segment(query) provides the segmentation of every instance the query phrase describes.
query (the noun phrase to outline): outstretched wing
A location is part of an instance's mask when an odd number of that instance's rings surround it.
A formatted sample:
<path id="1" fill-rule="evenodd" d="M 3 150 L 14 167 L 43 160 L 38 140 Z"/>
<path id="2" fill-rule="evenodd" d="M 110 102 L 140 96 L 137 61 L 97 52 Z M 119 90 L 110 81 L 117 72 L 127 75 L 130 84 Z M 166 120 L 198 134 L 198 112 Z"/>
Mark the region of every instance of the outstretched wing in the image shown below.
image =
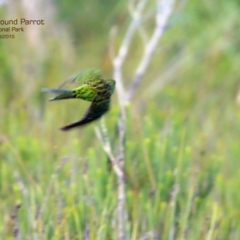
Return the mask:
<path id="1" fill-rule="evenodd" d="M 66 131 L 71 129 L 75 127 L 81 126 L 89 123 L 93 121 L 98 119 L 99 118 L 105 113 L 109 110 L 110 102 L 110 98 L 109 101 L 106 101 L 102 103 L 93 102 L 90 106 L 89 108 L 83 117 L 83 118 L 76 122 L 65 126 L 61 128 L 61 130 Z"/>
<path id="2" fill-rule="evenodd" d="M 62 88 L 64 85 L 69 84 L 80 84 L 86 82 L 90 82 L 98 80 L 102 78 L 102 75 L 100 70 L 99 69 L 89 68 L 82 72 L 76 74 L 72 76 L 67 79 L 61 84 L 57 87 L 60 88 Z"/>

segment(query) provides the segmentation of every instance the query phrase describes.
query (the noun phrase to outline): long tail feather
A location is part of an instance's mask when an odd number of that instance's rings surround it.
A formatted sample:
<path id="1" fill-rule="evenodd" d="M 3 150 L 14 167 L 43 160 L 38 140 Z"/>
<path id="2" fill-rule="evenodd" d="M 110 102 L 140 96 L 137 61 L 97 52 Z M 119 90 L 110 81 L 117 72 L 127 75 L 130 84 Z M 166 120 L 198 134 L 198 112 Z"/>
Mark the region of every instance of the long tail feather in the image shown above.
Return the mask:
<path id="1" fill-rule="evenodd" d="M 43 87 L 42 92 L 60 93 L 60 95 L 50 98 L 49 101 L 53 101 L 58 100 L 67 99 L 76 98 L 76 96 L 73 92 L 72 90 L 64 89 L 57 89 L 44 88 Z"/>
<path id="2" fill-rule="evenodd" d="M 40 91 L 44 92 L 59 93 L 71 93 L 72 91 L 73 90 L 63 89 L 54 89 L 48 88 L 44 88 Z"/>

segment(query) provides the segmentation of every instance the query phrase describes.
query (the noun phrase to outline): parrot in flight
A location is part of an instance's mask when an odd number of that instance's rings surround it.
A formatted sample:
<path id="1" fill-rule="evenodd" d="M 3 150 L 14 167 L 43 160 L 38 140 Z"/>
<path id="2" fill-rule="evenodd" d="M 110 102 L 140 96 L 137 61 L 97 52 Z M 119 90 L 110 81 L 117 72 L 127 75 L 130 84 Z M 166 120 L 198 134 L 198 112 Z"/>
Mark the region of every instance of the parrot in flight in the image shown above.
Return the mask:
<path id="1" fill-rule="evenodd" d="M 115 80 L 110 79 L 104 80 L 100 70 L 90 68 L 72 77 L 64 82 L 60 87 L 55 89 L 47 88 L 42 89 L 43 92 L 50 92 L 58 95 L 49 99 L 51 101 L 69 99 L 81 99 L 92 102 L 91 104 L 82 118 L 78 121 L 68 125 L 62 127 L 61 130 L 66 131 L 71 129 L 75 127 L 81 126 L 89 123 L 99 118 L 109 110 L 110 106 L 110 101 L 111 97 L 114 92 L 115 88 Z M 67 89 L 61 89 L 62 86 L 68 83 L 75 83 L 79 86 L 71 90 Z"/>

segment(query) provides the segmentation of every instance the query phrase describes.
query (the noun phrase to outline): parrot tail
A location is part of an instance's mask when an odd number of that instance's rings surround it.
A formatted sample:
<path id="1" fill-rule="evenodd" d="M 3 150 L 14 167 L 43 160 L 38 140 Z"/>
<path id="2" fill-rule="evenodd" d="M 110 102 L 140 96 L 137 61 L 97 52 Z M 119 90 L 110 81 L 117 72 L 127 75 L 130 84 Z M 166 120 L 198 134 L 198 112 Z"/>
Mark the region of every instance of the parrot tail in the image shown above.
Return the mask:
<path id="1" fill-rule="evenodd" d="M 49 99 L 49 101 L 53 101 L 57 100 L 68 99 L 76 98 L 76 94 L 71 90 L 63 89 L 57 89 L 44 88 L 43 87 L 42 92 L 60 93 L 62 93 L 58 95 Z"/>

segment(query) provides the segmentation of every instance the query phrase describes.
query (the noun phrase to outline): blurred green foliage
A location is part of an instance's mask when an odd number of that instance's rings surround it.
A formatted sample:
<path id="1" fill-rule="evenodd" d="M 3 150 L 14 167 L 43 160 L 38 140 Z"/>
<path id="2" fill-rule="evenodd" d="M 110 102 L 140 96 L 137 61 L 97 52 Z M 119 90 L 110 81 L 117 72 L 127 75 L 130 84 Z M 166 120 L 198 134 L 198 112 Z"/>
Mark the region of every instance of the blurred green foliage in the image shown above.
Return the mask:
<path id="1" fill-rule="evenodd" d="M 240 37 L 238 33 L 240 8 L 238 1 L 201 1 L 193 0 L 187 2 L 184 8 L 180 8 L 180 1 L 174 14 L 154 56 L 150 67 L 127 112 L 126 165 L 126 226 L 129 239 L 240 239 L 240 196 L 239 192 L 240 180 L 240 157 L 239 68 L 239 55 Z M 0 39 L 0 77 L 1 81 L 0 96 L 0 208 L 0 239 L 117 239 L 116 205 L 117 201 L 117 184 L 114 174 L 107 163 L 107 157 L 94 133 L 94 124 L 65 134 L 57 129 L 63 125 L 78 119 L 87 108 L 87 102 L 69 101 L 49 103 L 46 96 L 40 92 L 42 87 L 55 87 L 69 76 L 88 67 L 100 67 L 105 77 L 111 77 L 112 66 L 108 54 L 110 28 L 117 26 L 117 34 L 114 43 L 115 50 L 119 47 L 130 18 L 127 13 L 127 1 L 103 1 L 54 1 L 54 10 L 50 15 L 44 12 L 40 12 L 47 25 L 43 26 L 25 27 L 25 33 L 15 33 L 15 39 Z M 125 85 L 129 85 L 144 47 L 137 34 L 131 46 L 124 68 Z M 116 125 L 119 109 L 115 96 L 111 110 L 104 119 L 108 127 L 109 135 L 114 145 L 116 134 Z M 27 14 L 19 2 L 15 7 L 6 5 L 1 6 L 0 19 L 19 18 Z M 151 20 L 142 24 L 146 29 L 146 35 L 149 37 L 154 26 Z M 41 38 L 30 38 L 34 28 Z M 153 4 L 149 3 L 150 11 Z"/>

